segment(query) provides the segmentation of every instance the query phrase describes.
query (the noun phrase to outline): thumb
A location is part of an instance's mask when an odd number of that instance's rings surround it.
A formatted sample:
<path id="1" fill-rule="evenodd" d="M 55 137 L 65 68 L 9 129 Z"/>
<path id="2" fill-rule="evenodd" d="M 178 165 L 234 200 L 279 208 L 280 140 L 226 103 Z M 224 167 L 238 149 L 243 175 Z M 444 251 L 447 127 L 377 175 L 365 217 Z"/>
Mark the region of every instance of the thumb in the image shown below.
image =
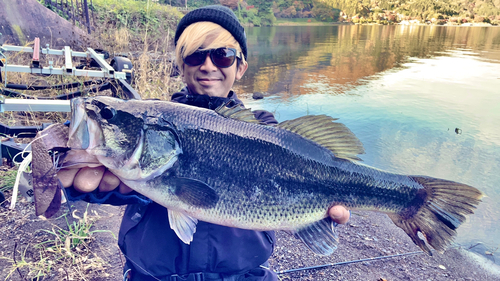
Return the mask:
<path id="1" fill-rule="evenodd" d="M 350 217 L 350 213 L 345 207 L 341 206 L 335 206 L 329 209 L 329 215 L 332 219 L 334 221 L 337 223 L 341 224 L 345 224 L 349 219 Z"/>

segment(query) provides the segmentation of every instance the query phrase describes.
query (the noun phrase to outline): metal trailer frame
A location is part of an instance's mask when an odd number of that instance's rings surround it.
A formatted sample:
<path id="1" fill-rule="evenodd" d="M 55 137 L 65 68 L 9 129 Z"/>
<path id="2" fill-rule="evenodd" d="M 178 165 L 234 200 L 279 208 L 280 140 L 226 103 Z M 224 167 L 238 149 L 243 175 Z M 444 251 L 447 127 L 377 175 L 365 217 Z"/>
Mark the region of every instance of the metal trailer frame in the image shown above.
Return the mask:
<path id="1" fill-rule="evenodd" d="M 33 48 L 7 45 L 0 46 L 0 83 L 4 80 L 5 89 L 0 89 L 0 93 L 12 97 L 24 97 L 24 99 L 12 99 L 0 94 L 0 113 L 10 111 L 66 112 L 70 112 L 70 99 L 92 91 L 96 92 L 107 89 L 111 89 L 115 95 L 118 87 L 122 89 L 125 99 L 141 99 L 140 95 L 130 86 L 133 76 L 132 63 L 127 58 L 115 56 L 112 60 L 112 67 L 105 59 L 110 55 L 99 53 L 93 49 L 89 48 L 84 52 L 73 51 L 69 46 L 65 46 L 62 50 L 50 49 L 48 43 L 45 48 L 41 48 L 39 38 L 35 38 Z M 46 75 L 60 75 L 80 77 L 100 77 L 102 84 L 93 86 L 84 90 L 58 96 L 53 99 L 40 99 L 14 91 L 8 90 L 8 88 L 22 90 L 58 89 L 78 87 L 83 83 L 76 83 L 52 86 L 32 86 L 7 83 L 7 72 L 16 72 Z M 34 137 L 38 131 L 43 130 L 48 124 L 40 126 L 20 126 L 10 127 L 0 123 L 0 133 L 10 136 L 30 138 Z M 0 157 L 11 159 L 25 148 L 26 144 L 15 143 L 12 137 L 5 141 L 0 141 Z M 33 53 L 30 66 L 8 64 L 8 59 L 4 52 L 16 52 Z M 64 56 L 64 66 L 59 68 L 53 67 L 53 62 L 49 60 L 49 66 L 43 67 L 40 63 L 40 53 L 47 55 L 57 55 Z M 100 70 L 91 70 L 81 69 L 73 65 L 73 57 L 85 58 L 90 66 L 100 68 Z M 2 80 L 2 71 L 5 75 Z"/>

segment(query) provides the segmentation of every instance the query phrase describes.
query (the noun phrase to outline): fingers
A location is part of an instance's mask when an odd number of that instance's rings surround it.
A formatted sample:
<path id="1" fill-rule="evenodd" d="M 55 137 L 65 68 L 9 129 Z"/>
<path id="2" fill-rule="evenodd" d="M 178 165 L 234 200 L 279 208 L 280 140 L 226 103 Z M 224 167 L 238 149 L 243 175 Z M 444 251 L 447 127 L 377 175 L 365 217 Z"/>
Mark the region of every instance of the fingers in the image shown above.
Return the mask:
<path id="1" fill-rule="evenodd" d="M 99 185 L 99 191 L 102 192 L 109 192 L 117 188 L 120 184 L 120 180 L 112 173 L 108 170 L 106 170 Z"/>
<path id="2" fill-rule="evenodd" d="M 86 193 L 91 192 L 97 189 L 104 175 L 105 167 L 103 166 L 93 168 L 87 167 L 80 169 L 76 175 L 73 183 L 73 187 L 79 192 Z"/>
<path id="3" fill-rule="evenodd" d="M 98 188 L 100 192 L 109 192 L 119 188 L 118 191 L 123 194 L 127 194 L 133 190 L 131 188 L 121 182 L 119 178 L 117 177 L 103 166 L 97 167 L 86 167 L 79 169 L 61 169 L 57 174 L 64 188 L 73 186 L 76 191 L 84 193 L 92 192 Z"/>
<path id="4" fill-rule="evenodd" d="M 332 219 L 334 221 L 337 223 L 341 224 L 345 224 L 349 219 L 350 217 L 350 213 L 345 207 L 341 206 L 335 206 L 329 209 L 329 215 Z"/>
<path id="5" fill-rule="evenodd" d="M 119 192 L 123 194 L 127 194 L 134 190 L 132 190 L 132 189 L 120 181 L 121 180 L 108 170 L 106 170 L 99 185 L 99 191 L 102 192 L 109 192 L 115 190 L 117 187 Z"/>
<path id="6" fill-rule="evenodd" d="M 133 191 L 131 188 L 122 182 L 121 182 L 119 186 L 119 192 L 122 194 L 127 194 Z"/>
<path id="7" fill-rule="evenodd" d="M 76 175 L 79 170 L 80 169 L 62 169 L 56 173 L 61 183 L 64 188 L 70 187 L 72 185 Z"/>

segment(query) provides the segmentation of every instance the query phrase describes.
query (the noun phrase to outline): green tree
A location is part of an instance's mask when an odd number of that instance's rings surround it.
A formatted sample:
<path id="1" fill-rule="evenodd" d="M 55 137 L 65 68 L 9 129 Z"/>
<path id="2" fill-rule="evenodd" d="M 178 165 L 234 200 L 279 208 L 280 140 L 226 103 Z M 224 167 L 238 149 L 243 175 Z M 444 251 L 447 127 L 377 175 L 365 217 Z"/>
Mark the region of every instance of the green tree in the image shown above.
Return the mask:
<path id="1" fill-rule="evenodd" d="M 273 25 L 276 20 L 276 19 L 272 10 L 273 1 L 263 0 L 250 0 L 246 2 L 250 5 L 254 5 L 255 7 L 258 11 L 257 15 L 260 19 L 261 20 L 260 25 L 266 26 L 270 26 Z"/>
<path id="2" fill-rule="evenodd" d="M 314 14 L 316 19 L 320 21 L 325 21 L 329 22 L 338 20 L 340 13 L 341 10 L 336 8 L 330 4 L 321 2 L 316 2 L 312 10 L 313 14 Z"/>

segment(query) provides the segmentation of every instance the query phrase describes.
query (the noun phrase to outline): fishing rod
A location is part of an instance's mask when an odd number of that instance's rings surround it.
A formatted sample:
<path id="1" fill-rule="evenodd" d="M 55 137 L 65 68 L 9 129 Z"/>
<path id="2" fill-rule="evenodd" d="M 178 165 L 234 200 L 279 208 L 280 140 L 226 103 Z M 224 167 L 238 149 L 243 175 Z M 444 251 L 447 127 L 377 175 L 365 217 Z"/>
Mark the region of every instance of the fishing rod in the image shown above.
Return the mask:
<path id="1" fill-rule="evenodd" d="M 279 275 L 284 274 L 306 270 L 317 269 L 327 267 L 331 267 L 336 266 L 356 263 L 368 261 L 372 261 L 391 258 L 403 256 L 406 256 L 420 254 L 425 253 L 422 251 L 414 251 L 416 252 L 411 252 L 400 254 L 384 256 L 368 258 L 343 262 L 339 262 L 337 263 L 320 265 L 316 266 L 306 267 L 274 272 Z M 159 280 L 146 270 L 127 256 L 128 255 L 122 254 L 126 257 L 130 259 L 129 260 L 137 266 L 138 266 L 142 269 L 152 277 L 158 280 Z"/>
<path id="2" fill-rule="evenodd" d="M 400 254 L 384 256 L 368 258 L 356 260 L 342 262 L 327 264 L 301 268 L 285 270 L 275 272 L 278 274 L 285 274 L 299 271 L 315 269 L 337 266 L 356 263 L 362 262 L 379 260 L 392 258 L 397 257 L 413 255 L 425 253 L 422 251 L 414 251 L 416 252 L 411 252 Z"/>

